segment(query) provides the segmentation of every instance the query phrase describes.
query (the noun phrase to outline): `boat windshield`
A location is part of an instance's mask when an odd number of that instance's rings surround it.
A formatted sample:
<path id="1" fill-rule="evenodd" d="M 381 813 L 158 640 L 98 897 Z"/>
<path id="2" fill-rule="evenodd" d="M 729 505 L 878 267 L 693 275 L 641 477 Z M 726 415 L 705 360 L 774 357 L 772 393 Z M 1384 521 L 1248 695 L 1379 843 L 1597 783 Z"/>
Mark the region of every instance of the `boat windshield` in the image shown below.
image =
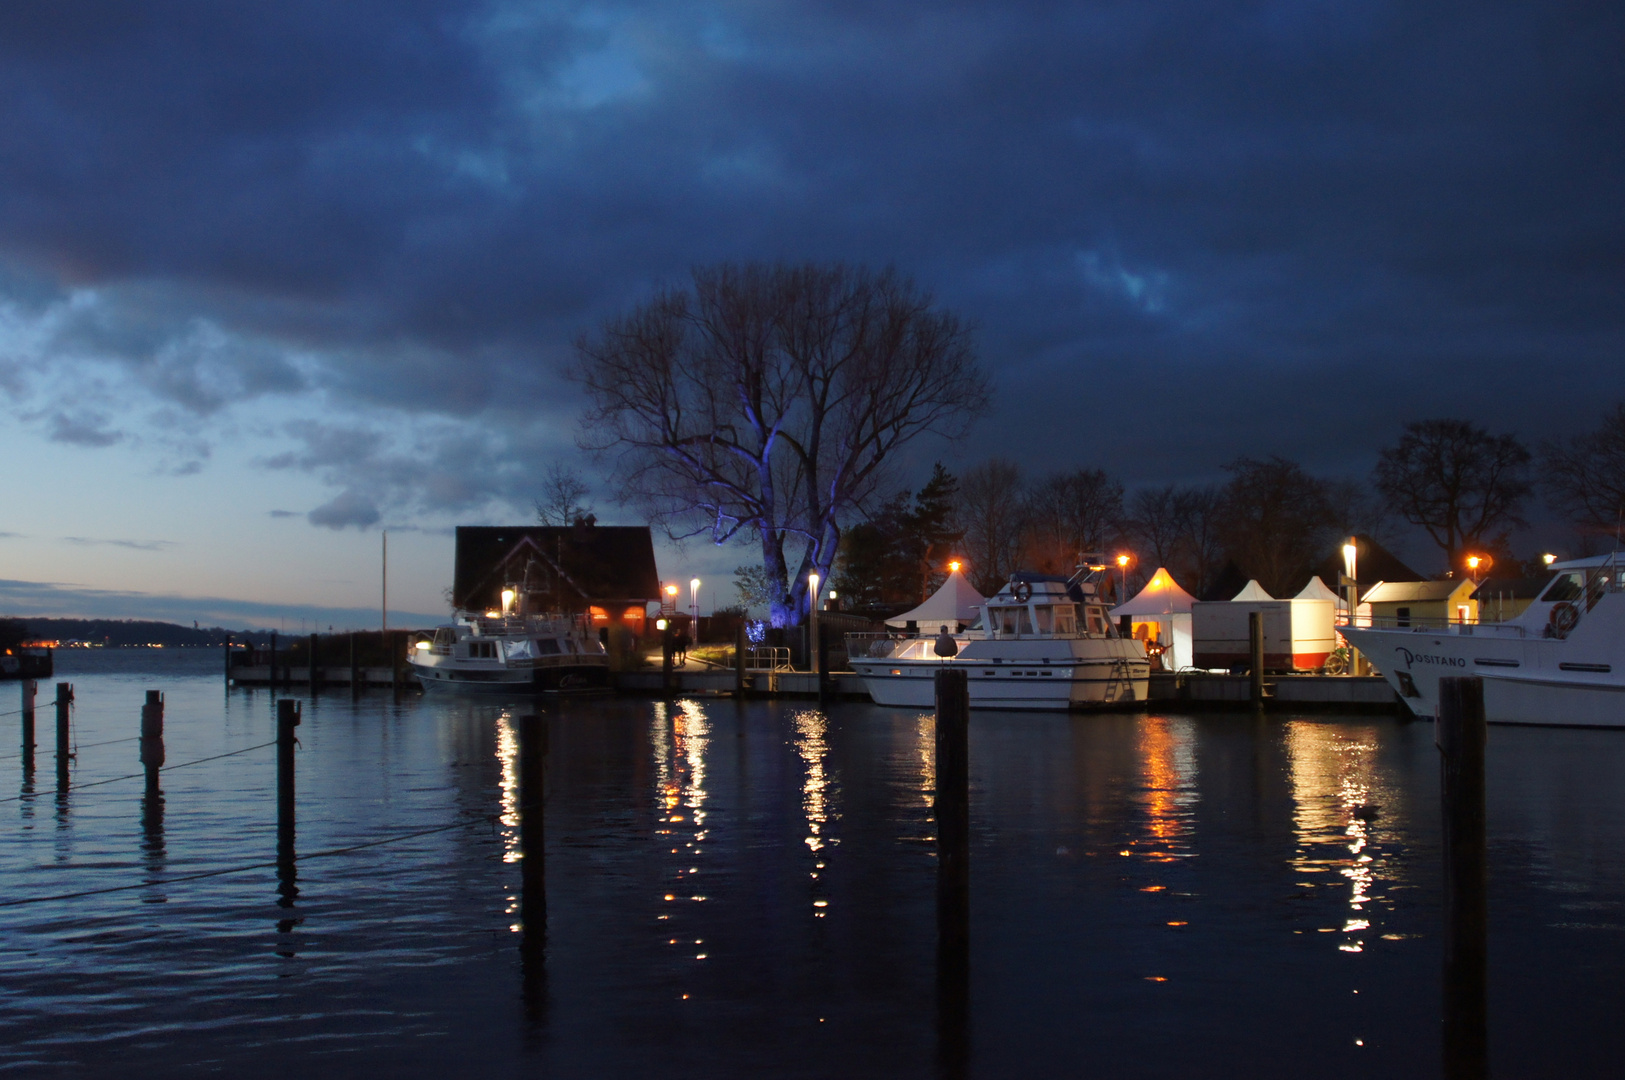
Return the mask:
<path id="1" fill-rule="evenodd" d="M 1571 601 L 1579 600 L 1584 590 L 1582 573 L 1578 571 L 1559 573 L 1539 599 L 1546 602 Z"/>

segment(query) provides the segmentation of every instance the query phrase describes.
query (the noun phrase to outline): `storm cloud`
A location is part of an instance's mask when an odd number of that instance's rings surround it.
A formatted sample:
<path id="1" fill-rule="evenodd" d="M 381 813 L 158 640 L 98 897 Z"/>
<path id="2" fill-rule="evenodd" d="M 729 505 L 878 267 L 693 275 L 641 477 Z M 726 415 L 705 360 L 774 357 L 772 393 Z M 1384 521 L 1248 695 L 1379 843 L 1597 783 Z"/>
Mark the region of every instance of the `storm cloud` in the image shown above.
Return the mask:
<path id="1" fill-rule="evenodd" d="M 205 469 L 211 444 L 235 437 L 252 402 L 273 402 L 298 420 L 270 426 L 263 467 L 310 472 L 335 493 L 309 520 L 333 528 L 526 504 L 537 462 L 573 452 L 575 396 L 560 374 L 576 335 L 694 265 L 724 259 L 837 259 L 898 264 L 974 321 L 999 390 L 995 413 L 953 454 L 1106 465 L 1133 482 L 1202 478 L 1238 454 L 1286 453 L 1324 471 L 1361 474 L 1405 418 L 1460 414 L 1537 439 L 1603 410 L 1625 335 L 1622 8 L 1610 4 L 1146 3 L 456 3 L 428 0 L 221 5 L 69 1 L 0 10 L 0 382 L 48 437 L 84 446 L 147 445 L 173 469 Z M 1575 404 L 1577 388 L 1602 386 L 1594 404 Z"/>

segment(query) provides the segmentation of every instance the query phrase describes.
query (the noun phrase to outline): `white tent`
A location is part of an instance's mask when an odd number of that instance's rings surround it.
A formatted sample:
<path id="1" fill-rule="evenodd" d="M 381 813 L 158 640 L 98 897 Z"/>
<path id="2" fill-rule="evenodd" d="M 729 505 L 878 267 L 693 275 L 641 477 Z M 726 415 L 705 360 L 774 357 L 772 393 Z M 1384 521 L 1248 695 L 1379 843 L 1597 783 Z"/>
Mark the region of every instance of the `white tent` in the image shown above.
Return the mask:
<path id="1" fill-rule="evenodd" d="M 953 633 L 975 620 L 986 599 L 968 583 L 961 571 L 953 570 L 939 590 L 915 609 L 886 620 L 888 626 L 904 630 L 911 621 L 920 632 L 934 634 L 944 625 Z"/>
<path id="2" fill-rule="evenodd" d="M 1339 596 L 1325 584 L 1318 576 L 1314 576 L 1293 599 L 1312 599 L 1331 600 L 1337 605 L 1337 609 L 1346 612 L 1347 603 L 1345 598 Z"/>
<path id="3" fill-rule="evenodd" d="M 1275 599 L 1254 579 L 1250 579 L 1245 587 L 1232 598 L 1231 602 L 1245 602 L 1268 601 Z"/>
<path id="4" fill-rule="evenodd" d="M 1130 616 L 1135 636 L 1160 642 L 1167 650 L 1163 658 L 1164 667 L 1173 671 L 1191 665 L 1191 609 L 1194 598 L 1177 584 L 1165 568 L 1160 567 L 1137 595 L 1112 610 L 1114 616 Z"/>

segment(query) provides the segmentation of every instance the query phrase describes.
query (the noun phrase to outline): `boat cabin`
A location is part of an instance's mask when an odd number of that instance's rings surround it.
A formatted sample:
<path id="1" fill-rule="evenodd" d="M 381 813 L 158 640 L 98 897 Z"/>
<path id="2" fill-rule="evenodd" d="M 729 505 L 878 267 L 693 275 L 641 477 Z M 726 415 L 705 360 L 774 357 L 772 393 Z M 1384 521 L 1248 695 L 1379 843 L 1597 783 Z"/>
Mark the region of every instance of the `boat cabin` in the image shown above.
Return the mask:
<path id="1" fill-rule="evenodd" d="M 1010 639 L 1035 636 L 1086 637 L 1104 638 L 1117 636 L 1106 607 L 1090 582 L 1072 582 L 1065 578 L 1027 574 L 1019 574 L 997 594 L 987 600 L 981 617 L 968 629 L 985 632 L 991 639 Z"/>

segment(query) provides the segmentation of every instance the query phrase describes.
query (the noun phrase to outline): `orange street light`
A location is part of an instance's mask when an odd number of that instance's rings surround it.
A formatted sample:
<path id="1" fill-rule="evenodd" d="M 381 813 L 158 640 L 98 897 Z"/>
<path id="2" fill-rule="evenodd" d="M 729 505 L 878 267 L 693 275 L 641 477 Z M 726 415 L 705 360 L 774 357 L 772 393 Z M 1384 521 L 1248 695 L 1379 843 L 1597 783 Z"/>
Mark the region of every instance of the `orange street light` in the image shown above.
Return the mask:
<path id="1" fill-rule="evenodd" d="M 951 560 L 948 564 L 948 566 L 950 573 L 957 573 L 961 568 L 962 563 L 958 560 Z"/>

